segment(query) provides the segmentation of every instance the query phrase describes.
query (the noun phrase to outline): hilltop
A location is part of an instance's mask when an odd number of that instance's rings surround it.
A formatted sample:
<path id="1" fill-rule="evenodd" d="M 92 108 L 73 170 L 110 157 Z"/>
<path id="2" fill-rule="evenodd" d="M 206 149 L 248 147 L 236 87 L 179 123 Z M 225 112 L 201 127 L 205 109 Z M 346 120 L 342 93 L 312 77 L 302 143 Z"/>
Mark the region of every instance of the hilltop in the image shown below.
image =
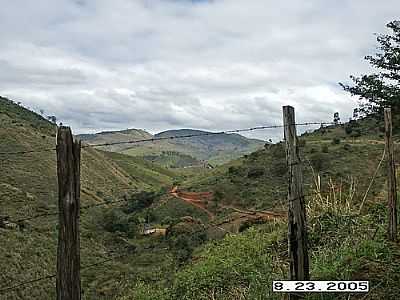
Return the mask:
<path id="1" fill-rule="evenodd" d="M 162 138 L 174 136 L 199 135 L 203 136 L 171 140 L 165 140 L 154 142 L 148 142 L 137 144 L 122 144 L 102 147 L 103 150 L 122 153 L 134 156 L 139 156 L 145 159 L 159 164 L 164 166 L 178 168 L 192 166 L 199 166 L 204 165 L 206 161 L 211 164 L 220 164 L 262 148 L 265 142 L 260 140 L 247 138 L 238 134 L 229 134 L 207 135 L 211 132 L 190 129 L 170 130 L 162 132 L 152 135 L 144 130 L 134 129 L 129 129 L 121 131 L 102 132 L 95 134 L 84 134 L 77 137 L 89 144 L 97 144 L 136 140 L 156 138 Z"/>
<path id="2" fill-rule="evenodd" d="M 301 155 L 305 163 L 304 171 L 306 184 L 308 190 L 314 187 L 313 173 L 320 174 L 323 187 L 327 187 L 330 179 L 341 179 L 346 187 L 352 182 L 357 185 L 356 199 L 360 199 L 366 189 L 378 163 L 381 158 L 384 146 L 384 141 L 381 129 L 381 120 L 365 119 L 337 126 L 331 126 L 318 129 L 311 133 L 303 134 L 300 138 Z M 257 209 L 268 209 L 276 207 L 284 207 L 287 190 L 287 178 L 286 155 L 283 142 L 271 145 L 267 145 L 262 149 L 253 152 L 240 158 L 233 160 L 206 173 L 196 175 L 190 174 L 179 183 L 183 189 L 195 191 L 212 191 L 218 195 L 218 200 L 225 204 L 233 204 L 239 207 Z M 382 176 L 376 180 L 383 183 Z M 366 161 L 371 162 L 368 166 L 364 165 Z M 372 189 L 371 193 L 379 192 Z M 382 168 L 379 174 L 383 174 Z"/>
<path id="3" fill-rule="evenodd" d="M 0 221 L 0 251 L 2 255 L 0 267 L 3 271 L 1 277 L 2 287 L 50 274 L 55 272 L 57 245 L 57 216 L 38 218 L 18 223 L 16 220 L 38 215 L 56 212 L 58 200 L 55 153 L 54 149 L 55 145 L 56 126 L 40 116 L 0 96 L 0 153 L 10 153 L 22 151 L 34 151 L 23 154 L 1 154 L 0 191 L 1 206 L 0 211 L 1 220 L 8 219 L 11 225 L 6 226 Z M 82 151 L 81 166 L 81 206 L 113 202 L 122 199 L 130 199 L 131 195 L 143 191 L 156 193 L 164 187 L 172 184 L 175 174 L 145 161 L 121 154 L 113 154 L 85 147 Z M 82 264 L 89 264 L 108 257 L 115 252 L 125 251 L 126 245 L 120 241 L 118 236 L 109 232 L 106 227 L 107 211 L 112 207 L 118 206 L 113 203 L 81 211 L 81 254 Z M 116 276 L 115 272 L 123 270 L 119 267 L 112 268 L 98 276 L 97 271 L 87 270 L 83 276 L 83 287 L 89 297 L 98 298 L 98 288 L 104 289 L 103 283 Z M 36 286 L 6 295 L 13 299 L 47 299 L 54 298 L 54 290 L 52 280 L 47 280 Z"/>

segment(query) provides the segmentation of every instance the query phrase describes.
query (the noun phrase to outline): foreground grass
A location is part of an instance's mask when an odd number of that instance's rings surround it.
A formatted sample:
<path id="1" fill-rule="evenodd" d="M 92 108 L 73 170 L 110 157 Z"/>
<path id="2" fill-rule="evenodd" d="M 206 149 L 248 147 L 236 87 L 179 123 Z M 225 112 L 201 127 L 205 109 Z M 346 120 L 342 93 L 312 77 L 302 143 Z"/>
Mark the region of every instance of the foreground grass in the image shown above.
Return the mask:
<path id="1" fill-rule="evenodd" d="M 353 195 L 349 193 L 349 197 L 338 198 L 312 199 L 314 205 L 308 205 L 308 221 L 311 275 L 312 280 L 370 280 L 370 290 L 369 295 L 342 293 L 304 294 L 306 299 L 396 299 L 400 293 L 400 244 L 388 242 L 386 238 L 386 212 L 385 205 L 379 202 L 370 204 L 366 213 L 361 215 L 357 213 L 358 206 L 351 202 Z M 196 251 L 192 263 L 177 271 L 168 285 L 148 285 L 143 282 L 131 287 L 131 291 L 121 298 L 125 300 L 136 299 L 145 300 L 150 299 L 173 300 L 181 299 L 190 300 L 207 300 L 216 299 L 220 300 L 255 299 L 285 299 L 282 294 L 272 293 L 272 281 L 287 279 L 288 269 L 286 230 L 286 224 L 281 222 L 261 225 L 249 229 L 243 233 L 227 235 L 223 240 L 210 242 Z M 327 200 L 335 205 L 326 206 L 322 200 Z"/>

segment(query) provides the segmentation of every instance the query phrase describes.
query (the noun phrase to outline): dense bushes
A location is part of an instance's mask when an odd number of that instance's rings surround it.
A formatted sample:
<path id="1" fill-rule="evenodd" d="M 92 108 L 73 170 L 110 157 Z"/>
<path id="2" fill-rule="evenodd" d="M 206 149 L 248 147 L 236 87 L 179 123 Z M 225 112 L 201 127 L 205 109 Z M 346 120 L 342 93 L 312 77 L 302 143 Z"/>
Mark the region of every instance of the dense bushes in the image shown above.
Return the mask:
<path id="1" fill-rule="evenodd" d="M 261 167 L 253 167 L 248 170 L 247 177 L 250 178 L 257 178 L 263 176 L 265 172 L 265 169 Z"/>
<path id="2" fill-rule="evenodd" d="M 129 214 L 130 213 L 146 208 L 153 204 L 154 200 L 160 195 L 156 194 L 158 193 L 152 192 L 143 191 L 132 195 L 126 195 L 125 198 L 127 200 L 127 204 L 124 208 L 124 212 Z"/>
<path id="3" fill-rule="evenodd" d="M 130 237 L 133 237 L 138 231 L 138 227 L 139 221 L 137 217 L 126 215 L 121 209 L 115 208 L 107 209 L 103 212 L 102 222 L 103 228 L 108 231 L 113 233 L 117 232 L 126 234 Z"/>
<path id="4" fill-rule="evenodd" d="M 271 174 L 275 176 L 283 176 L 287 174 L 288 170 L 286 160 L 275 160 L 275 161 L 271 163 L 270 170 Z"/>
<path id="5" fill-rule="evenodd" d="M 280 238 L 281 232 L 278 230 L 270 234 L 262 233 L 258 230 L 252 228 L 242 234 L 237 236 L 228 236 L 222 241 L 216 244 L 209 244 L 202 253 L 204 260 L 177 273 L 171 293 L 171 299 L 190 299 L 203 300 L 210 299 L 210 294 L 215 299 L 275 299 L 271 288 L 272 280 L 280 278 L 279 271 L 279 266 L 273 263 L 272 252 L 268 245 Z"/>
<path id="6" fill-rule="evenodd" d="M 272 157 L 275 159 L 284 159 L 286 156 L 286 151 L 283 143 L 277 143 L 279 144 L 272 145 L 270 149 Z"/>
<path id="7" fill-rule="evenodd" d="M 182 222 L 173 226 L 168 230 L 167 239 L 168 244 L 170 249 L 174 256 L 178 264 L 178 265 L 182 265 L 190 259 L 195 248 L 203 244 L 207 239 L 207 234 L 204 227 L 201 223 L 188 223 Z"/>
<path id="8" fill-rule="evenodd" d="M 148 192 L 144 191 L 131 195 L 124 195 L 127 201 L 126 205 L 120 208 L 110 208 L 104 209 L 102 216 L 102 225 L 104 229 L 110 232 L 116 232 L 123 233 L 130 237 L 132 237 L 138 234 L 141 228 L 140 224 L 153 221 L 155 217 L 152 210 L 149 207 L 159 195 L 154 192 Z"/>

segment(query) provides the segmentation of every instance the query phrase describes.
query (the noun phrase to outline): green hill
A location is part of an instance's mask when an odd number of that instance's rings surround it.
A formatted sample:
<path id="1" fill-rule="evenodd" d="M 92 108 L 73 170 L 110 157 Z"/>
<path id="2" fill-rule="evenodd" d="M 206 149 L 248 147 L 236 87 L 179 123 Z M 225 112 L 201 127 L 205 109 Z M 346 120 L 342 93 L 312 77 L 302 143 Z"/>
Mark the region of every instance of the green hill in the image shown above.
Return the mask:
<path id="1" fill-rule="evenodd" d="M 110 143 L 122 141 L 126 141 L 144 139 L 148 139 L 153 137 L 152 135 L 144 130 L 138 129 L 127 129 L 120 131 L 106 131 L 98 133 L 92 134 L 82 134 L 78 135 L 78 138 L 85 142 L 89 144 L 95 144 Z M 127 145 L 113 145 L 111 146 L 103 147 L 103 149 L 114 152 L 119 152 L 126 149 Z"/>
<path id="2" fill-rule="evenodd" d="M 301 155 L 305 162 L 306 198 L 311 274 L 312 280 L 369 280 L 371 291 L 367 294 L 343 293 L 305 294 L 303 299 L 397 299 L 400 292 L 397 284 L 400 280 L 400 247 L 398 243 L 388 242 L 386 236 L 387 216 L 386 199 L 385 164 L 377 173 L 375 179 L 371 181 L 382 157 L 383 149 L 382 121 L 369 118 L 348 124 L 326 127 L 300 137 Z M 122 299 L 202 300 L 211 299 L 225 300 L 244 299 L 285 299 L 282 294 L 272 293 L 272 281 L 288 279 L 287 234 L 287 225 L 285 221 L 277 221 L 254 226 L 237 234 L 228 234 L 221 240 L 208 241 L 195 249 L 188 264 L 177 270 L 169 285 L 155 286 L 146 282 L 133 284 Z M 226 207 L 265 208 L 286 209 L 287 186 L 285 152 L 283 144 L 275 144 L 219 167 L 209 172 L 197 175 L 190 174 L 180 183 L 181 189 L 197 191 L 214 191 L 215 200 L 221 208 L 219 215 L 226 214 Z M 321 179 L 321 193 L 316 190 L 315 181 L 319 173 Z M 365 196 L 366 200 L 360 214 L 361 204 Z M 400 149 L 396 144 L 396 156 Z"/>
<path id="3" fill-rule="evenodd" d="M 57 216 L 38 218 L 18 223 L 16 220 L 47 213 L 51 214 L 57 211 L 57 185 L 55 151 L 47 151 L 55 147 L 56 127 L 40 116 L 0 96 L 0 153 L 6 153 L 22 151 L 36 151 L 31 153 L 19 154 L 0 154 L 1 167 L 0 178 L 0 214 L 1 218 L 0 235 L 0 249 L 1 288 L 55 273 L 57 241 Z M 108 153 L 85 147 L 82 151 L 81 168 L 81 206 L 116 201 L 140 191 L 157 191 L 172 184 L 175 174 L 158 166 L 154 166 L 145 161 L 121 154 Z M 81 211 L 81 255 L 82 265 L 87 265 L 112 256 L 114 252 L 121 253 L 126 252 L 126 244 L 122 243 L 117 234 L 107 231 L 105 223 L 107 211 L 119 204 L 109 204 Z M 130 269 L 130 261 L 118 260 L 99 274 L 97 269 L 83 271 L 82 277 L 83 287 L 87 299 L 96 299 L 107 298 L 115 292 L 112 288 L 107 292 L 107 284 L 117 283 L 122 271 Z M 0 296 L 1 299 L 54 299 L 54 281 L 45 280 L 36 285 L 30 286 Z M 2 221 L 8 219 L 7 227 Z"/>
<path id="4" fill-rule="evenodd" d="M 176 168 L 191 166 L 198 166 L 203 165 L 205 160 L 212 164 L 220 164 L 262 148 L 265 142 L 259 140 L 246 138 L 238 134 L 219 134 L 217 135 L 208 135 L 181 139 L 169 140 L 165 140 L 154 142 L 147 142 L 136 144 L 122 144 L 102 147 L 103 150 L 123 153 L 134 156 L 141 156 L 148 160 L 155 162 L 164 166 Z M 171 130 L 159 133 L 153 136 L 143 130 L 129 129 L 129 130 L 109 132 L 104 132 L 96 134 L 87 134 L 79 135 L 80 139 L 89 144 L 97 144 L 154 138 L 163 138 L 173 136 L 177 136 L 199 134 L 207 134 L 210 132 L 189 129 Z"/>
<path id="5" fill-rule="evenodd" d="M 373 120 L 365 120 L 353 124 L 354 128 L 352 132 L 345 125 L 323 128 L 309 134 L 305 134 L 300 138 L 301 156 L 305 162 L 304 171 L 307 190 L 313 187 L 313 171 L 320 174 L 323 188 L 328 187 L 330 179 L 343 179 L 343 185 L 347 187 L 351 184 L 355 184 L 357 192 L 355 197 L 360 199 L 365 191 L 382 155 L 384 146 L 382 137 L 378 134 L 372 135 L 369 126 L 377 127 Z M 233 204 L 245 208 L 268 209 L 283 205 L 287 190 L 287 178 L 286 155 L 283 142 L 272 145 L 268 145 L 264 148 L 220 166 L 206 173 L 195 176 L 189 175 L 181 184 L 183 189 L 198 191 L 213 191 L 218 193 L 223 204 Z M 377 181 L 382 186 L 384 178 L 378 176 Z M 379 190 L 372 189 L 371 193 L 379 192 Z M 381 175 L 385 172 L 381 169 L 379 174 Z M 353 132 L 357 132 L 356 138 Z M 363 135 L 367 132 L 371 135 Z M 365 162 L 369 162 L 366 166 Z"/>
<path id="6" fill-rule="evenodd" d="M 248 222 L 240 225 L 237 230 L 228 224 L 238 215 L 236 208 L 286 210 L 287 172 L 284 145 L 278 142 L 210 170 L 199 167 L 186 168 L 176 173 L 144 158 L 88 148 L 82 150 L 82 206 L 103 203 L 109 204 L 81 210 L 81 258 L 83 266 L 116 256 L 120 257 L 105 264 L 82 270 L 83 299 L 139 299 L 186 300 L 209 299 L 227 300 L 246 299 L 282 299 L 271 293 L 271 280 L 287 278 L 288 268 L 286 225 L 284 220 Z M 365 119 L 345 125 L 327 127 L 304 135 L 300 138 L 301 154 L 305 162 L 306 195 L 310 245 L 311 273 L 312 279 L 329 280 L 370 280 L 370 299 L 395 299 L 399 293 L 400 251 L 399 245 L 385 240 L 386 219 L 384 166 L 379 170 L 368 194 L 362 212 L 358 213 L 362 201 L 380 160 L 383 149 L 382 123 L 373 119 Z M 0 248 L 1 288 L 54 273 L 57 242 L 57 216 L 51 216 L 13 223 L 17 219 L 57 211 L 57 196 L 55 152 L 46 150 L 54 148 L 56 127 L 41 117 L 5 99 L 0 97 L 0 153 L 37 150 L 45 151 L 1 156 L 0 191 Z M 54 299 L 54 280 L 45 280 L 6 294 L 0 294 L 0 299 Z M 201 191 L 214 191 L 213 198 L 208 200 L 207 208 L 212 210 L 212 216 L 190 203 L 165 192 L 175 182 L 182 190 Z M 166 236 L 142 236 L 145 228 L 165 230 Z M 324 299 L 348 299 L 349 294 L 323 294 Z M 315 193 L 314 179 L 318 172 L 321 177 L 321 193 Z M 213 144 L 214 149 L 219 149 L 220 141 L 208 141 L 204 144 Z M 137 131 L 126 131 L 123 138 L 133 137 Z M 320 299 L 321 295 L 307 295 L 305 299 Z M 122 199 L 127 200 L 116 205 L 111 202 Z M 366 296 L 361 294 L 349 297 L 356 299 Z M 189 140 L 183 147 L 194 147 Z M 8 226 L 3 220 L 9 216 Z M 175 149 L 182 146 L 170 144 Z M 164 134 L 184 134 L 178 132 Z"/>
<path id="7" fill-rule="evenodd" d="M 202 160 L 207 160 L 212 164 L 219 164 L 252 152 L 263 147 L 265 142 L 260 140 L 247 138 L 238 134 L 228 134 L 206 135 L 210 132 L 188 129 L 182 129 L 178 130 L 170 130 L 159 133 L 154 136 L 162 138 L 174 136 L 197 135 L 201 136 L 173 140 L 172 143 L 184 149 L 189 149 L 181 152 L 188 154 L 191 154 L 195 157 Z M 196 149 L 192 154 L 190 149 Z"/>

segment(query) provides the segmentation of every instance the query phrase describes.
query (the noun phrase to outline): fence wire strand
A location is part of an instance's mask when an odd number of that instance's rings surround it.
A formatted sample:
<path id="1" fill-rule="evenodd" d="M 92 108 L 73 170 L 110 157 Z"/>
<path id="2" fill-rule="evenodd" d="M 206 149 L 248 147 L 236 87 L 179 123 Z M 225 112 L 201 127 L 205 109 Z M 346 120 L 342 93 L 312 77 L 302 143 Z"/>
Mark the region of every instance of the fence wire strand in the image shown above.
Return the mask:
<path id="1" fill-rule="evenodd" d="M 180 135 L 133 140 L 95 144 L 85 144 L 80 147 L 85 148 L 91 148 L 102 147 L 126 144 L 134 144 L 148 142 L 155 142 L 165 140 L 183 139 L 188 138 L 245 132 L 249 132 L 257 130 L 273 129 L 286 127 L 283 125 L 269 125 L 267 126 L 259 126 L 255 127 L 214 132 L 205 132 L 197 134 Z M 248 218 L 248 215 L 263 211 L 259 211 L 250 212 L 240 211 L 243 215 L 225 220 L 215 223 L 210 223 L 204 226 L 200 229 L 187 233 L 192 235 L 213 228 L 228 232 L 230 231 L 220 226 L 231 223 L 244 218 Z M 113 261 L 149 250 L 168 250 L 168 248 L 144 247 L 138 252 L 113 256 L 94 263 L 82 266 L 80 270 L 85 270 L 91 268 L 100 266 Z M 18 290 L 26 286 L 34 284 L 38 282 L 55 278 L 56 274 L 49 275 L 22 282 L 18 282 L 10 286 L 0 287 L 0 294 L 4 294 L 9 292 Z M 46 152 L 55 151 L 56 147 L 46 149 L 33 150 L 9 152 L 0 152 L 3 156 Z M 124 198 L 118 200 L 92 204 L 80 207 L 81 211 L 105 205 L 112 205 L 116 203 L 128 202 L 130 199 Z M 58 212 L 49 212 L 23 218 L 14 221 L 10 220 L 11 222 L 18 223 L 39 218 L 58 215 Z M 385 150 L 375 171 L 367 191 L 364 196 L 360 207 L 360 211 L 370 188 L 376 178 L 381 178 L 378 172 L 385 155 Z M 295 201 L 308 197 L 325 194 L 321 191 L 315 191 L 304 194 L 296 199 L 288 199 L 289 202 Z M 307 122 L 305 123 L 298 123 L 293 125 L 299 126 L 322 125 L 335 125 L 331 122 Z M 159 196 L 172 195 L 171 191 L 157 195 Z M 303 162 L 299 162 L 287 166 L 291 167 L 296 164 L 300 164 Z M 310 161 L 306 158 L 307 159 L 312 169 Z M 333 173 L 324 173 L 330 175 Z M 312 173 L 315 174 L 313 168 Z M 131 196 L 139 194 L 139 192 Z M 289 124 L 288 127 L 294 124 Z"/>
<path id="2" fill-rule="evenodd" d="M 133 144 L 147 142 L 154 142 L 164 140 L 170 140 L 197 137 L 227 134 L 256 131 L 259 130 L 271 129 L 284 128 L 285 125 L 267 125 L 265 126 L 260 126 L 248 128 L 236 129 L 223 131 L 213 132 L 205 132 L 197 134 L 182 135 L 178 135 L 165 137 L 158 137 L 146 139 L 133 140 L 113 142 L 96 144 L 85 144 L 80 147 L 84 148 L 90 148 L 110 146 L 116 145 L 127 144 Z M 0 155 L 11 155 L 26 154 L 46 152 L 56 151 L 56 147 L 51 148 L 35 150 L 31 150 L 10 152 L 0 152 Z M 321 125 L 321 126 L 328 125 L 335 125 L 331 122 L 306 122 L 304 123 L 298 123 L 294 125 L 298 126 L 302 126 Z M 287 126 L 291 125 L 286 125 Z"/>

